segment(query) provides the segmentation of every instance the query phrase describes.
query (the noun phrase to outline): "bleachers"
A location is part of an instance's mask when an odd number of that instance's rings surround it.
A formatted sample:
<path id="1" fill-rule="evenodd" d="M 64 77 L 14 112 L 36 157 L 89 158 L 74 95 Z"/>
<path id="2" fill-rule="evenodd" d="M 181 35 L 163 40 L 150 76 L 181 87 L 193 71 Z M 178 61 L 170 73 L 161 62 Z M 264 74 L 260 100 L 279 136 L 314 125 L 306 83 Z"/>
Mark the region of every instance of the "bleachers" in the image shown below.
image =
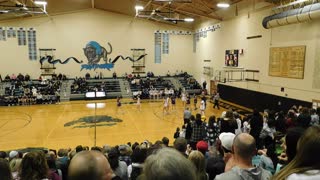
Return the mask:
<path id="1" fill-rule="evenodd" d="M 186 91 L 187 93 L 192 94 L 197 94 L 197 95 L 201 94 L 202 90 L 201 85 L 192 77 L 188 77 L 190 78 L 179 78 L 178 77 L 179 81 Z"/>
<path id="2" fill-rule="evenodd" d="M 118 79 L 114 79 L 106 78 L 104 79 L 75 79 L 73 84 L 71 86 L 71 91 L 70 100 L 82 100 L 86 99 L 84 95 L 88 92 L 94 92 L 98 91 L 101 92 L 105 92 L 106 96 L 105 98 L 101 98 L 99 99 L 115 98 L 119 96 L 121 96 L 121 91 L 120 84 Z"/>

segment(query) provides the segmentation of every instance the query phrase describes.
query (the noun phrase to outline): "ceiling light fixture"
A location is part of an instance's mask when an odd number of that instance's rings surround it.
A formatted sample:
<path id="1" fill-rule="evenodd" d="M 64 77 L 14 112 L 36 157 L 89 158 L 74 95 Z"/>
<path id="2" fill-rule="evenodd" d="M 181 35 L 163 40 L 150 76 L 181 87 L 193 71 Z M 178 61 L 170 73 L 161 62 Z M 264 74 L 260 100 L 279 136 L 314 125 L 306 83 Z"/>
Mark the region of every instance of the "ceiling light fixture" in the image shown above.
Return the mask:
<path id="1" fill-rule="evenodd" d="M 193 22 L 195 20 L 192 18 L 185 18 L 184 21 L 187 22 Z"/>
<path id="2" fill-rule="evenodd" d="M 42 5 L 43 7 L 43 12 L 46 13 L 47 12 L 46 9 L 47 3 L 48 2 L 44 1 L 37 0 L 33 2 L 37 5 Z"/>
<path id="3" fill-rule="evenodd" d="M 135 9 L 138 11 L 143 10 L 145 8 L 143 6 L 137 5 L 136 4 Z"/>
<path id="4" fill-rule="evenodd" d="M 230 4 L 225 2 L 221 2 L 217 4 L 217 7 L 223 8 L 227 8 L 230 7 Z"/>
<path id="5" fill-rule="evenodd" d="M 34 1 L 35 4 L 40 5 L 47 5 L 47 2 L 45 1 Z"/>

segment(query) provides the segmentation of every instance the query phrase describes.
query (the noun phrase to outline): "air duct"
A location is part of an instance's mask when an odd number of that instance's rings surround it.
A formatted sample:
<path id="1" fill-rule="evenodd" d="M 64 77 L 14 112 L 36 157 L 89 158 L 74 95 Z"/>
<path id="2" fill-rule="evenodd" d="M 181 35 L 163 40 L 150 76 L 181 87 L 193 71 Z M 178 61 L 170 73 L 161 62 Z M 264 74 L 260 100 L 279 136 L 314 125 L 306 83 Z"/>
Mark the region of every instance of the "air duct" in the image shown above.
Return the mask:
<path id="1" fill-rule="evenodd" d="M 316 19 L 320 19 L 320 3 L 316 3 L 314 4 L 308 5 L 298 9 L 293 9 L 269 16 L 264 18 L 262 22 L 263 27 L 267 29 L 286 25 L 290 24 L 299 23 Z"/>

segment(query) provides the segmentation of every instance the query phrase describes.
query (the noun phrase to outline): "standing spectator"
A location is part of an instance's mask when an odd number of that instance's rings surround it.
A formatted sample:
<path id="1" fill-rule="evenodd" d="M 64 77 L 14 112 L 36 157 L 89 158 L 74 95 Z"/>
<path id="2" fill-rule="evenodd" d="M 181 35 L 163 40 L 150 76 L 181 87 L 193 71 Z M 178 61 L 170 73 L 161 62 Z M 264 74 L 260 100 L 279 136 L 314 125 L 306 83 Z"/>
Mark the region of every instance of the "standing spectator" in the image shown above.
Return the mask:
<path id="1" fill-rule="evenodd" d="M 190 121 L 191 115 L 192 115 L 190 109 L 189 111 L 189 107 L 186 107 L 183 114 L 184 122 L 185 125 L 189 119 Z"/>
<path id="2" fill-rule="evenodd" d="M 319 125 L 319 116 L 316 112 L 316 109 L 311 109 L 311 120 L 310 125 L 313 126 Z"/>
<path id="3" fill-rule="evenodd" d="M 205 80 L 203 83 L 203 88 L 205 91 L 207 84 L 207 82 Z"/>
<path id="4" fill-rule="evenodd" d="M 186 133 L 185 137 L 189 144 L 190 142 L 190 141 L 192 134 L 192 125 L 195 120 L 195 118 L 193 114 L 190 118 L 191 119 L 187 121 L 185 125 L 186 125 Z"/>
<path id="5" fill-rule="evenodd" d="M 238 126 L 233 114 L 234 113 L 230 110 L 228 110 L 225 115 L 225 116 L 220 122 L 221 125 L 220 130 L 221 134 L 223 132 L 229 132 L 234 134 L 236 129 L 238 128 Z"/>
<path id="6" fill-rule="evenodd" d="M 311 117 L 309 111 L 309 109 L 307 108 L 301 108 L 301 112 L 298 116 L 297 121 L 297 126 L 303 127 L 304 128 L 308 128 L 310 125 L 311 121 Z"/>
<path id="7" fill-rule="evenodd" d="M 260 149 L 261 145 L 260 140 L 260 134 L 263 127 L 263 119 L 258 110 L 256 108 L 253 112 L 252 116 L 249 118 L 250 128 L 251 126 L 250 135 L 255 138 L 255 144 L 256 144 L 258 149 Z"/>
<path id="8" fill-rule="evenodd" d="M 215 116 L 211 116 L 210 115 L 209 120 L 206 126 L 207 126 L 207 138 L 206 138 L 210 146 L 213 146 L 215 144 L 216 140 L 218 137 L 220 131 L 217 121 L 216 123 L 216 119 Z"/>
<path id="9" fill-rule="evenodd" d="M 181 128 L 177 127 L 176 132 L 174 134 L 174 139 L 178 138 L 180 135 L 180 129 Z"/>
<path id="10" fill-rule="evenodd" d="M 214 95 L 213 99 L 214 103 L 213 109 L 214 108 L 218 107 L 216 108 L 219 109 L 220 109 L 219 104 L 220 96 L 218 92 Z"/>
<path id="11" fill-rule="evenodd" d="M 194 149 L 196 148 L 196 143 L 199 141 L 203 140 L 204 138 L 205 127 L 202 121 L 201 120 L 201 116 L 200 114 L 196 114 L 196 121 L 191 125 L 192 127 L 192 133 L 190 141 L 190 144 L 193 150 Z"/>
<path id="12" fill-rule="evenodd" d="M 271 174 L 267 171 L 263 169 L 260 167 L 254 167 L 252 164 L 252 159 L 253 157 L 256 153 L 256 148 L 255 139 L 250 135 L 246 133 L 241 133 L 235 137 L 233 144 L 233 149 L 235 164 L 232 168 L 231 170 L 217 176 L 216 175 L 216 180 L 240 180 L 242 179 L 251 180 L 255 179 L 260 180 L 268 180 L 271 178 Z"/>

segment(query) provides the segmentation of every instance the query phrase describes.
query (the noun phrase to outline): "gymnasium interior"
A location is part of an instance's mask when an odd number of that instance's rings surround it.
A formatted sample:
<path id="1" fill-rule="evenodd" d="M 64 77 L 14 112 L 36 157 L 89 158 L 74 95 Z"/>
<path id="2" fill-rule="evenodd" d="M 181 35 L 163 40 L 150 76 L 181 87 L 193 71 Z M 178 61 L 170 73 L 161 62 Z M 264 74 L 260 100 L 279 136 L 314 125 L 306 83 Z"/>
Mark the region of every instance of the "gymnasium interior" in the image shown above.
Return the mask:
<path id="1" fill-rule="evenodd" d="M 42 151 L 46 154 L 54 153 L 58 160 L 57 152 L 67 151 L 67 156 L 74 155 L 80 146 L 84 150 L 93 148 L 105 153 L 111 147 L 119 151 L 120 157 L 124 146 L 134 152 L 133 145 L 155 147 L 168 145 L 173 148 L 176 138 L 175 133 L 185 130 L 187 125 L 185 114 L 186 110 L 199 117 L 205 126 L 209 124 L 210 117 L 214 115 L 216 124 L 230 111 L 241 120 L 239 130 L 255 111 L 264 119 L 265 124 L 272 115 L 276 121 L 283 117 L 286 128 L 291 127 L 287 120 L 291 111 L 297 120 L 294 126 L 299 126 L 299 115 L 306 113 L 311 120 L 304 128 L 319 125 L 320 99 L 320 0 L 0 0 L 0 150 L 7 154 L 4 158 L 12 159 L 10 152 L 17 152 L 21 155 L 33 151 Z M 271 158 L 276 170 L 277 156 L 282 152 L 280 144 L 287 131 L 276 123 L 276 130 L 272 136 L 275 146 L 272 150 L 275 154 Z M 202 137 L 208 144 L 207 153 L 213 152 L 216 147 L 216 138 L 211 145 L 210 137 Z M 269 149 L 264 141 L 257 142 L 257 148 Z M 63 171 L 60 179 L 67 179 L 67 173 Z M 187 143 L 196 150 L 197 142 Z M 207 179 L 213 179 L 209 171 L 207 169 Z M 210 134 L 206 127 L 204 134 Z M 205 111 L 200 107 L 205 103 Z M 135 179 L 128 175 L 125 179 Z"/>

